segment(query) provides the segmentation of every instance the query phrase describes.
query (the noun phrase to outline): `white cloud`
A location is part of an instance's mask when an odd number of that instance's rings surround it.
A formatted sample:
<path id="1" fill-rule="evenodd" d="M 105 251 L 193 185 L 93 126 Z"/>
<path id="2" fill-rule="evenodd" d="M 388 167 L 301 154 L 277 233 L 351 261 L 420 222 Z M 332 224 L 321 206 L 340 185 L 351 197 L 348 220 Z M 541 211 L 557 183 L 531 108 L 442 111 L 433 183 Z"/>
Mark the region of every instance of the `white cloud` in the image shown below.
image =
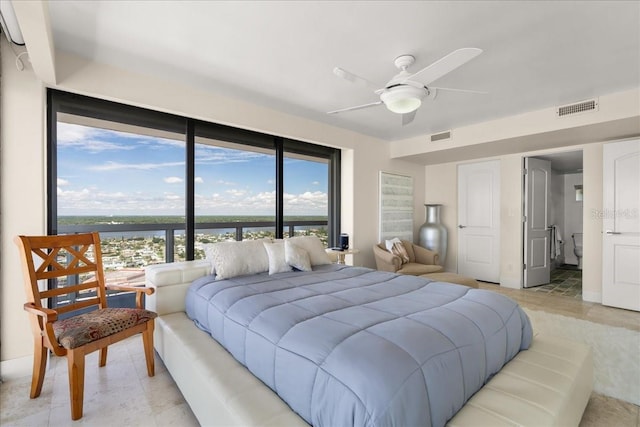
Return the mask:
<path id="1" fill-rule="evenodd" d="M 199 177 L 195 177 L 194 180 L 195 183 L 204 183 L 204 182 L 203 178 Z"/>
<path id="2" fill-rule="evenodd" d="M 93 166 L 88 169 L 98 171 L 108 171 L 129 169 L 140 170 L 149 170 L 184 165 L 184 161 L 174 162 L 154 163 L 122 164 L 124 163 L 112 162 L 111 161 L 105 163 L 102 165 Z"/>
<path id="3" fill-rule="evenodd" d="M 164 145 L 184 147 L 185 143 L 184 141 L 162 138 L 132 133 L 116 131 L 60 122 L 57 122 L 57 143 L 59 147 L 73 148 L 88 151 L 94 153 L 109 151 L 132 150 L 138 148 L 139 145 L 151 146 L 153 148 L 161 147 Z M 121 141 L 115 142 L 111 141 L 117 138 Z"/>
<path id="4" fill-rule="evenodd" d="M 244 196 L 247 192 L 244 190 L 231 189 L 226 191 L 226 193 L 230 194 L 233 197 L 239 197 Z"/>
<path id="5" fill-rule="evenodd" d="M 176 184 L 184 182 L 184 181 L 182 178 L 173 176 L 172 177 L 168 177 L 164 178 L 164 182 L 170 184 Z"/>
<path id="6" fill-rule="evenodd" d="M 197 211 L 204 215 L 210 214 L 227 215 L 273 215 L 275 208 L 275 191 L 270 191 L 252 194 L 239 190 L 228 190 L 223 194 L 215 193 L 210 196 L 202 196 L 197 198 Z M 299 194 L 287 193 L 283 194 L 285 215 L 326 215 L 328 210 L 328 194 L 318 191 Z"/>
<path id="7" fill-rule="evenodd" d="M 312 185 L 320 185 L 320 182 L 318 181 L 314 181 L 313 180 Z"/>
<path id="8" fill-rule="evenodd" d="M 89 187 L 77 189 L 69 189 L 70 185 L 66 186 L 59 185 L 57 189 L 60 215 L 75 215 L 79 214 L 100 215 L 129 215 L 134 214 L 157 215 L 183 215 L 185 199 L 181 192 L 167 192 L 162 194 L 140 191 L 127 193 L 120 191 L 106 191 L 97 187 Z M 274 215 L 276 191 L 252 193 L 245 189 L 228 189 L 228 191 L 196 194 L 196 209 L 199 215 Z M 326 215 L 328 210 L 328 197 L 326 193 L 319 191 L 296 194 L 284 193 L 284 210 L 286 215 Z"/>
<path id="9" fill-rule="evenodd" d="M 156 215 L 183 214 L 185 201 L 183 196 L 173 193 L 166 193 L 161 195 L 144 192 L 126 193 L 120 191 L 110 192 L 95 188 L 85 188 L 78 190 L 63 190 L 58 186 L 58 214 L 63 215 L 128 215 L 135 214 Z"/>
<path id="10" fill-rule="evenodd" d="M 245 150 L 237 150 L 201 144 L 196 144 L 196 164 L 200 164 L 215 165 L 215 164 L 248 162 L 260 158 L 271 158 L 274 156 Z"/>
<path id="11" fill-rule="evenodd" d="M 64 186 L 69 185 L 69 181 L 65 179 L 59 178 L 57 178 L 57 186 Z"/>

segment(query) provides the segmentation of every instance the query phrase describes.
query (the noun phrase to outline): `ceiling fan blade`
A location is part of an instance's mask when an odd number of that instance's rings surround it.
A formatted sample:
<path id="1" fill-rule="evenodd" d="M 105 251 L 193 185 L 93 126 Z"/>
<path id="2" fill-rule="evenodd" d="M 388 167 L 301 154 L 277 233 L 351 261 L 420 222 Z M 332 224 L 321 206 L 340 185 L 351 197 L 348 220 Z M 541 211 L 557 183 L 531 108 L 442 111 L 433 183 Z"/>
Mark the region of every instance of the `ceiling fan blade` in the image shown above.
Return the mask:
<path id="1" fill-rule="evenodd" d="M 368 87 L 376 89 L 379 89 L 381 86 L 366 79 L 339 67 L 335 67 L 333 71 L 335 75 L 348 81 L 357 84 L 361 86 Z"/>
<path id="2" fill-rule="evenodd" d="M 488 94 L 488 92 L 484 91 L 470 90 L 466 89 L 450 88 L 441 87 L 429 86 L 429 90 L 434 89 L 446 91 L 461 92 L 465 93 L 482 94 Z"/>
<path id="3" fill-rule="evenodd" d="M 416 116 L 417 110 L 414 110 L 414 111 L 407 113 L 403 114 L 402 117 L 402 125 L 404 126 L 412 122 Z"/>
<path id="4" fill-rule="evenodd" d="M 421 82 L 428 86 L 432 82 L 438 79 L 464 64 L 477 56 L 483 52 L 480 48 L 461 48 L 449 54 L 428 66 L 417 72 L 404 78 L 400 83 L 403 83 L 419 75 Z"/>
<path id="5" fill-rule="evenodd" d="M 374 102 L 357 106 L 350 107 L 332 111 L 327 112 L 327 114 L 334 114 L 348 111 L 352 111 L 367 108 L 378 105 L 383 104 L 382 101 L 378 101 Z"/>

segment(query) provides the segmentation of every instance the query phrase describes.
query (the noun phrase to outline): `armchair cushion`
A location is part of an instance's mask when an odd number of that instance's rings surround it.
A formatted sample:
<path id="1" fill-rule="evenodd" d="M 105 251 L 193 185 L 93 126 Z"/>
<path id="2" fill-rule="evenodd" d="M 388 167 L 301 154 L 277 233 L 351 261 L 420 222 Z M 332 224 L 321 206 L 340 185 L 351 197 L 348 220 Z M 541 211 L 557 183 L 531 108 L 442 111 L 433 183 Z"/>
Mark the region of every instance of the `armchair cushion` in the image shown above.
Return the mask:
<path id="1" fill-rule="evenodd" d="M 157 317 L 156 313 L 144 309 L 124 308 L 105 308 L 95 310 L 65 319 L 54 322 L 53 325 L 54 333 L 58 341 L 64 348 L 69 349 L 80 347 L 86 344 L 146 322 Z"/>
<path id="2" fill-rule="evenodd" d="M 438 253 L 414 244 L 410 241 L 402 240 L 403 245 L 409 258 L 408 263 L 403 263 L 401 258 L 397 255 L 387 250 L 386 242 L 381 243 L 373 246 L 374 255 L 376 264 L 378 270 L 385 271 L 396 272 L 400 274 L 419 275 L 443 271 L 443 267 L 438 264 L 439 258 Z"/>
<path id="3" fill-rule="evenodd" d="M 396 273 L 408 275 L 413 275 L 418 276 L 426 274 L 433 273 L 441 272 L 443 269 L 443 267 L 436 265 L 430 265 L 415 263 L 407 263 L 402 266 Z"/>

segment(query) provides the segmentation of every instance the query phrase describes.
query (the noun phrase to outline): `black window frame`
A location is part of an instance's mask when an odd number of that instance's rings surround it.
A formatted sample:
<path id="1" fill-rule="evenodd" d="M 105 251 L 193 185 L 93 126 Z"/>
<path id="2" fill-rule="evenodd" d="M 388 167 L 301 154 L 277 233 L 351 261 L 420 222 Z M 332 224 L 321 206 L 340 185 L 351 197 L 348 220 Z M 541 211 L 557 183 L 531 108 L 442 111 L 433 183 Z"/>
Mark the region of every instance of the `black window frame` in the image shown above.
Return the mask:
<path id="1" fill-rule="evenodd" d="M 329 167 L 328 175 L 328 236 L 329 246 L 337 246 L 340 234 L 340 199 L 341 153 L 339 149 L 215 123 L 130 105 L 48 88 L 47 96 L 47 232 L 51 235 L 59 234 L 61 230 L 57 221 L 57 139 L 56 125 L 58 112 L 183 134 L 186 142 L 185 165 L 185 219 L 186 259 L 193 260 L 195 248 L 195 137 L 202 137 L 226 141 L 249 146 L 274 149 L 276 154 L 276 202 L 275 223 L 276 237 L 281 238 L 284 232 L 283 193 L 283 163 L 286 152 L 307 155 L 328 160 Z M 173 262 L 173 247 L 167 242 L 166 262 Z M 90 226 L 77 226 L 62 232 L 81 232 L 90 230 Z"/>

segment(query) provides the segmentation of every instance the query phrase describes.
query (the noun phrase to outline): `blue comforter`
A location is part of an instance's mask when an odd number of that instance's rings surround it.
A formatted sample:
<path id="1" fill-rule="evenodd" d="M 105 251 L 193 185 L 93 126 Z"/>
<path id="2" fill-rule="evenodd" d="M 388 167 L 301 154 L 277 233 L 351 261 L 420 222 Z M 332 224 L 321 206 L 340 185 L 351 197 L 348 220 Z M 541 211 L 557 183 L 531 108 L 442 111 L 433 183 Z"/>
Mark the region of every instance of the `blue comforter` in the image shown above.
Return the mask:
<path id="1" fill-rule="evenodd" d="M 357 267 L 327 265 L 317 267 L 311 272 L 293 272 L 270 275 L 266 273 L 216 281 L 212 276 L 199 279 L 192 284 L 186 298 L 187 315 L 202 329 L 209 333 L 256 376 L 271 388 L 295 411 L 313 426 L 442 426 L 508 361 L 531 344 L 532 332 L 528 317 L 513 300 L 493 292 Z"/>

